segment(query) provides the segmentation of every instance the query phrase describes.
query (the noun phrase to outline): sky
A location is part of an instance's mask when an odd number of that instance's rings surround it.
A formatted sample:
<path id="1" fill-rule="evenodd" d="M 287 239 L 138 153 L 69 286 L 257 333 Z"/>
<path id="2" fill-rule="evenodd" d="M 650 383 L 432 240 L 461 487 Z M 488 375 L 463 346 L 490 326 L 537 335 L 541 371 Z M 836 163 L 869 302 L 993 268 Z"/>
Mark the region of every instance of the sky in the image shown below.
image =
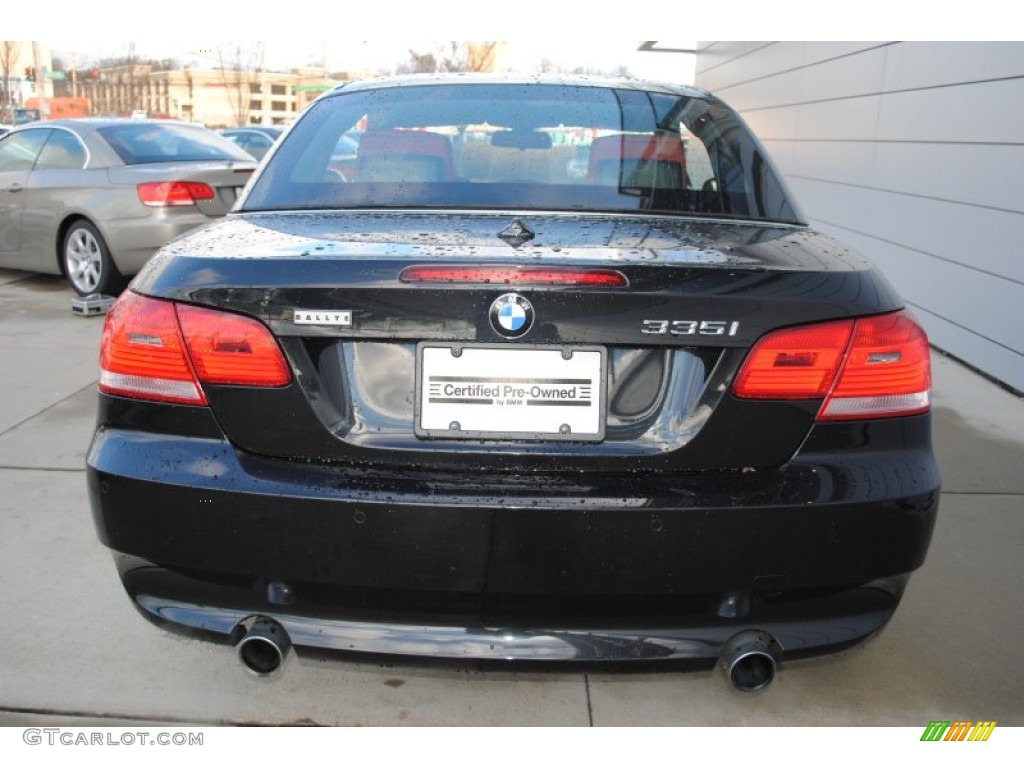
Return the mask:
<path id="1" fill-rule="evenodd" d="M 688 47 L 697 40 L 900 40 L 999 39 L 1021 35 L 1022 26 L 1012 23 L 1010 5 L 998 0 L 972 0 L 969 13 L 929 13 L 926 6 L 906 0 L 735 0 L 689 3 L 678 0 L 645 0 L 643 4 L 557 3 L 550 0 L 521 0 L 505 4 L 467 0 L 446 0 L 329 4 L 316 0 L 292 0 L 272 5 L 239 7 L 202 0 L 176 0 L 172 7 L 129 0 L 102 0 L 102 13 L 86 12 L 81 0 L 48 0 L 42 10 L 25 3 L 7 3 L 3 10 L 4 32 L 10 37 L 52 41 L 56 51 L 117 55 L 124 52 L 127 39 L 136 40 L 139 50 L 151 56 L 216 61 L 213 51 L 223 37 L 239 37 L 250 41 L 275 35 L 268 43 L 269 66 L 285 69 L 305 65 L 325 48 L 330 70 L 391 68 L 408 57 L 408 49 L 438 39 L 477 40 L 498 37 L 512 42 L 511 57 L 517 70 L 532 69 L 542 56 L 570 68 L 578 66 L 609 70 L 624 64 L 634 76 L 683 82 L 693 68 L 682 55 L 636 52 L 641 40 L 669 36 L 672 47 Z M 329 43 L 307 38 L 330 36 Z"/>

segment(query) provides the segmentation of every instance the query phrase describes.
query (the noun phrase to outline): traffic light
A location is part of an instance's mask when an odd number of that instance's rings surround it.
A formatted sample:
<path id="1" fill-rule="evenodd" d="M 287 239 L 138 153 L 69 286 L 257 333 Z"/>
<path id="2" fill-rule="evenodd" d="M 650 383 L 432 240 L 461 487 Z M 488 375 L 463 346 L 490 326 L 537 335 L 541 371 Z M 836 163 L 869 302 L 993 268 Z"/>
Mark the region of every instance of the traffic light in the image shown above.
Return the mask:
<path id="1" fill-rule="evenodd" d="M 24 71 L 26 81 L 35 83 L 36 79 L 36 71 L 35 67 L 26 67 Z"/>

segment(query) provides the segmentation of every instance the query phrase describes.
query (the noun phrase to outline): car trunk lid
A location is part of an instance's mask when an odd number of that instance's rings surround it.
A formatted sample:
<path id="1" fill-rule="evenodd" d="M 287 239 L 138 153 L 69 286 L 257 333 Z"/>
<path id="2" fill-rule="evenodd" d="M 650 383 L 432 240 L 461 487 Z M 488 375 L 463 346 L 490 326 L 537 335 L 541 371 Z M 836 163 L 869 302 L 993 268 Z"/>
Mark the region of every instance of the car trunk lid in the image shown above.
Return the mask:
<path id="1" fill-rule="evenodd" d="M 495 460 L 510 471 L 535 471 L 565 463 L 594 471 L 738 468 L 779 465 L 795 452 L 813 422 L 818 402 L 749 402 L 730 396 L 728 388 L 747 350 L 762 334 L 780 327 L 890 311 L 901 306 L 890 288 L 864 260 L 807 228 L 738 222 L 629 216 L 375 212 L 237 215 L 169 245 L 142 274 L 134 287 L 143 293 L 252 315 L 267 324 L 278 338 L 295 374 L 295 382 L 281 389 L 207 386 L 210 404 L 230 439 L 244 451 L 305 461 L 468 467 Z M 501 300 L 511 294 L 527 301 L 533 325 L 511 338 L 500 317 Z M 456 418 L 460 400 L 491 400 L 482 411 L 514 407 L 553 415 L 533 420 L 470 419 L 480 403 L 463 403 L 466 419 Z M 537 282 L 538 269 L 546 275 L 613 274 L 623 278 L 616 285 Z M 598 423 L 587 428 L 559 415 L 584 410 L 583 399 L 597 400 Z M 592 361 L 577 371 L 571 360 L 586 357 Z M 441 276 L 438 280 L 409 279 L 409 274 Z M 431 382 L 443 406 L 431 402 Z"/>

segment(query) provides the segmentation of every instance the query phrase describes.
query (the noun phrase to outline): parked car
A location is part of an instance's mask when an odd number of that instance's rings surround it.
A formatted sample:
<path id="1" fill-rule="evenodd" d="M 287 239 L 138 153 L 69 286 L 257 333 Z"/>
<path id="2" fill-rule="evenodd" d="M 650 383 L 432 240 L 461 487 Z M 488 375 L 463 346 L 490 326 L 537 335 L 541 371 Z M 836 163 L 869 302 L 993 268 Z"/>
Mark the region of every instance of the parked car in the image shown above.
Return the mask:
<path id="1" fill-rule="evenodd" d="M 12 114 L 12 122 L 14 126 L 17 126 L 39 121 L 42 119 L 40 110 L 32 108 L 20 108 L 16 107 L 11 110 Z"/>
<path id="2" fill-rule="evenodd" d="M 256 166 L 251 157 L 214 132 L 191 124 L 147 120 L 67 119 L 32 124 L 14 129 L 0 139 L 0 267 L 66 275 L 77 294 L 116 294 L 164 242 L 227 213 Z"/>
<path id="3" fill-rule="evenodd" d="M 217 132 L 240 147 L 255 159 L 260 160 L 270 149 L 283 132 L 283 129 L 269 126 L 251 126 L 242 128 L 223 129 Z"/>
<path id="4" fill-rule="evenodd" d="M 940 480 L 930 440 L 929 350 L 925 334 L 892 287 L 867 260 L 809 226 L 762 147 L 731 108 L 701 89 L 626 80 L 429 76 L 345 84 L 322 97 L 300 117 L 225 219 L 167 245 L 108 314 L 101 351 L 98 424 L 88 456 L 89 493 L 99 537 L 113 552 L 124 588 L 144 615 L 165 626 L 235 643 L 245 667 L 260 675 L 278 671 L 291 646 L 386 655 L 566 662 L 674 661 L 703 668 L 721 661 L 737 689 L 763 689 L 781 660 L 844 650 L 878 632 L 895 612 L 910 573 L 923 563 L 935 521 Z M 333 168 L 339 138 L 364 128 L 348 174 Z"/>

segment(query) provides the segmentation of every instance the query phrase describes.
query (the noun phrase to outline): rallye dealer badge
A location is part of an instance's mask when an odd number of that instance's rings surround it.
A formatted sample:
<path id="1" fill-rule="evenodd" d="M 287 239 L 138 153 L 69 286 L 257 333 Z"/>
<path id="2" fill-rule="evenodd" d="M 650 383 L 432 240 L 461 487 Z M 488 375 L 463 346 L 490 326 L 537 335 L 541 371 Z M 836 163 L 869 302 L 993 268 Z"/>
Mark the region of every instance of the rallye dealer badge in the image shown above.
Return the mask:
<path id="1" fill-rule="evenodd" d="M 293 309 L 293 323 L 305 325 L 316 325 L 350 327 L 352 323 L 352 312 L 348 310 L 325 310 Z"/>
<path id="2" fill-rule="evenodd" d="M 604 438 L 606 351 L 603 347 L 528 347 L 501 345 L 457 345 L 438 342 L 423 342 L 418 346 L 416 432 L 420 437 L 475 439 L 527 439 L 597 441 Z"/>

